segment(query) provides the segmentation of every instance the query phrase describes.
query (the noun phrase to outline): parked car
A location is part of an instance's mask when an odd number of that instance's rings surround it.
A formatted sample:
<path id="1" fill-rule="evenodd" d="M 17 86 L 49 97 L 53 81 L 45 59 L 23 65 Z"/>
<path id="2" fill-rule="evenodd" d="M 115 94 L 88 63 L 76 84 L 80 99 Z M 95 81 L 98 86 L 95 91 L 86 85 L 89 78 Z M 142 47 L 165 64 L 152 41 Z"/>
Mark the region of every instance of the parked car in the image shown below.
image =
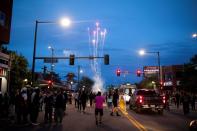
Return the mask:
<path id="1" fill-rule="evenodd" d="M 136 110 L 137 113 L 138 111 L 138 113 L 142 111 L 143 110 L 154 110 L 158 112 L 159 114 L 163 114 L 164 105 L 166 101 L 165 98 L 165 96 L 161 96 L 160 94 L 156 93 L 156 91 L 155 90 L 147 89 L 137 89 L 137 91 L 136 89 L 131 97 L 130 102 L 130 108 Z"/>

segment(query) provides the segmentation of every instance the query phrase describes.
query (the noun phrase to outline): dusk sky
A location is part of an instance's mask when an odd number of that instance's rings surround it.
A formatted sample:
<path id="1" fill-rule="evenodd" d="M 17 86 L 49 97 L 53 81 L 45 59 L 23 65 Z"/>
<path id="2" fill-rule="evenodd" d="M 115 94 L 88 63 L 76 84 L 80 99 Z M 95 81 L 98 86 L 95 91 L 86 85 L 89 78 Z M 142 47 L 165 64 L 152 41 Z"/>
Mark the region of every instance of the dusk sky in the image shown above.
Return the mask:
<path id="1" fill-rule="evenodd" d="M 73 53 L 77 56 L 90 56 L 88 36 L 88 27 L 92 29 L 96 21 L 100 22 L 101 28 L 106 28 L 107 32 L 103 52 L 110 55 L 110 65 L 104 65 L 101 59 L 101 69 L 102 77 L 106 84 L 115 84 L 123 82 L 138 82 L 142 78 L 137 77 L 135 73 L 136 69 L 145 66 L 157 65 L 157 54 L 148 54 L 145 56 L 139 56 L 138 51 L 143 48 L 147 51 L 159 51 L 161 58 L 161 65 L 171 65 L 187 63 L 194 54 L 197 54 L 197 40 L 191 37 L 193 33 L 197 32 L 197 0 L 14 0 L 13 7 L 12 25 L 11 34 L 11 40 L 8 48 L 14 50 L 23 55 L 28 59 L 30 70 L 32 65 L 33 44 L 34 40 L 35 21 L 57 21 L 64 17 L 69 17 L 74 23 L 68 28 L 64 28 L 56 24 L 39 24 L 38 30 L 37 47 L 37 56 L 51 56 L 51 51 L 47 48 L 50 44 L 55 49 L 55 56 L 67 56 L 71 53 Z M 76 60 L 75 66 L 69 66 L 69 60 L 60 60 L 55 67 L 55 71 L 65 80 L 64 76 L 69 72 L 77 73 L 77 66 L 81 65 L 84 72 L 82 75 L 92 76 L 92 72 L 90 69 L 90 60 Z M 132 73 L 127 75 L 116 76 L 115 72 L 118 67 L 123 70 L 128 70 Z M 44 64 L 50 69 L 50 64 L 43 63 L 43 61 L 39 60 L 36 63 L 36 71 L 40 71 Z"/>

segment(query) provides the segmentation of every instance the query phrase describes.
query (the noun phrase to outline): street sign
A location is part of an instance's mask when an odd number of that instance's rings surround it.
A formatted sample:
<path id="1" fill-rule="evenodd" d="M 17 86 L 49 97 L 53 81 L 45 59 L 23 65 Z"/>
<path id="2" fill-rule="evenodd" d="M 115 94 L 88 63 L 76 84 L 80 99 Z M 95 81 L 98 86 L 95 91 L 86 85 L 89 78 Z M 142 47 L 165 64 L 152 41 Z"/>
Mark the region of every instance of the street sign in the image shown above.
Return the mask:
<path id="1" fill-rule="evenodd" d="M 44 63 L 58 63 L 58 59 L 56 58 L 44 58 Z"/>

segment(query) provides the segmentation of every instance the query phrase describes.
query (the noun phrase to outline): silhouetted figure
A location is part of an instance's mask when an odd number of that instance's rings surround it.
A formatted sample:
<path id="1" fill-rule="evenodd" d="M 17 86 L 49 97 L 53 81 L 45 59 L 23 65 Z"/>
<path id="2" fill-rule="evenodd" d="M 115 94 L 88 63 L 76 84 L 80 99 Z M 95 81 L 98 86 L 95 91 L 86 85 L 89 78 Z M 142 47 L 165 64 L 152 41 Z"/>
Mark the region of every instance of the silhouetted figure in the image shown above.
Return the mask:
<path id="1" fill-rule="evenodd" d="M 40 123 L 37 123 L 38 114 L 39 114 L 40 103 L 39 98 L 40 98 L 39 95 L 40 92 L 38 88 L 36 88 L 32 94 L 31 97 L 31 114 L 30 118 L 33 125 L 37 125 Z"/>
<path id="2" fill-rule="evenodd" d="M 17 121 L 16 123 L 19 124 L 21 124 L 22 112 L 23 104 L 24 104 L 22 95 L 21 94 L 19 90 L 16 91 L 15 100 L 15 110 Z"/>
<path id="3" fill-rule="evenodd" d="M 50 122 L 51 123 L 52 122 L 52 118 L 53 106 L 53 97 L 51 92 L 47 92 L 45 99 L 44 97 L 45 108 L 45 112 L 44 119 L 45 123 Z"/>
<path id="4" fill-rule="evenodd" d="M 66 90 L 63 94 L 64 96 L 64 103 L 65 101 L 64 107 L 64 111 L 66 111 L 66 109 L 68 98 L 68 97 Z"/>
<path id="5" fill-rule="evenodd" d="M 191 100 L 191 104 L 192 110 L 196 110 L 195 109 L 196 96 L 195 93 L 194 95 L 193 93 Z"/>
<path id="6" fill-rule="evenodd" d="M 22 102 L 23 102 L 22 106 L 23 104 L 22 109 L 23 123 L 23 124 L 27 124 L 28 120 L 27 122 L 28 108 L 28 99 L 27 92 L 27 88 L 23 88 L 21 91 L 21 95 L 23 99 Z"/>
<path id="7" fill-rule="evenodd" d="M 80 91 L 78 95 L 78 104 L 77 102 L 78 106 L 78 111 L 81 111 L 82 104 L 81 99 L 82 92 Z"/>
<path id="8" fill-rule="evenodd" d="M 181 94 L 177 93 L 175 95 L 176 101 L 176 105 L 178 110 L 180 103 L 180 95 Z"/>
<path id="9" fill-rule="evenodd" d="M 76 92 L 74 97 L 75 101 L 75 106 L 77 109 L 78 104 L 78 100 L 79 94 L 80 93 Z"/>
<path id="10" fill-rule="evenodd" d="M 90 107 L 92 107 L 92 102 L 94 98 L 94 96 L 92 92 L 91 92 L 89 96 L 90 103 Z"/>
<path id="11" fill-rule="evenodd" d="M 4 116 L 7 117 L 8 117 L 9 109 L 9 96 L 7 92 L 4 94 L 3 101 L 3 111 L 4 109 L 3 113 L 4 111 Z"/>
<path id="12" fill-rule="evenodd" d="M 58 93 L 56 97 L 55 106 L 55 122 L 58 123 L 58 122 L 61 123 L 63 118 L 63 114 L 65 103 L 63 93 L 62 95 L 61 91 L 58 91 Z"/>
<path id="13" fill-rule="evenodd" d="M 184 114 L 188 114 L 189 112 L 189 105 L 190 99 L 189 95 L 185 92 L 184 91 L 183 100 L 183 110 Z"/>
<path id="14" fill-rule="evenodd" d="M 113 110 L 112 108 L 111 116 L 113 116 L 113 113 L 116 112 L 116 115 L 119 116 L 120 116 L 118 112 L 118 102 L 119 98 L 118 89 L 116 89 L 113 95 L 112 104 L 113 102 Z"/>
<path id="15" fill-rule="evenodd" d="M 83 90 L 80 97 L 81 102 L 83 109 L 83 113 L 85 113 L 86 103 L 87 98 L 87 94 L 86 94 L 85 90 Z"/>

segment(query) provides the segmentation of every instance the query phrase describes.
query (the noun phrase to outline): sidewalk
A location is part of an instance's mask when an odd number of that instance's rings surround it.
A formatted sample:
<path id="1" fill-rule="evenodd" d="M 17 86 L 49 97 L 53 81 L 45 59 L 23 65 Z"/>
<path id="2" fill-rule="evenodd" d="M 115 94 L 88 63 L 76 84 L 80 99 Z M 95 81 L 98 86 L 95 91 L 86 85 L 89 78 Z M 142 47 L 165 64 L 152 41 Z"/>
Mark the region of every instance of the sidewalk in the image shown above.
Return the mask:
<path id="1" fill-rule="evenodd" d="M 170 107 L 170 108 L 169 112 L 180 115 L 183 115 L 188 117 L 192 119 L 197 119 L 197 110 L 196 108 L 196 110 L 191 110 L 191 105 L 190 108 L 190 113 L 186 115 L 184 115 L 183 110 L 183 105 L 181 104 L 178 109 L 176 106 L 176 105 L 171 103 L 169 107 Z M 196 107 L 197 108 L 197 105 Z"/>

